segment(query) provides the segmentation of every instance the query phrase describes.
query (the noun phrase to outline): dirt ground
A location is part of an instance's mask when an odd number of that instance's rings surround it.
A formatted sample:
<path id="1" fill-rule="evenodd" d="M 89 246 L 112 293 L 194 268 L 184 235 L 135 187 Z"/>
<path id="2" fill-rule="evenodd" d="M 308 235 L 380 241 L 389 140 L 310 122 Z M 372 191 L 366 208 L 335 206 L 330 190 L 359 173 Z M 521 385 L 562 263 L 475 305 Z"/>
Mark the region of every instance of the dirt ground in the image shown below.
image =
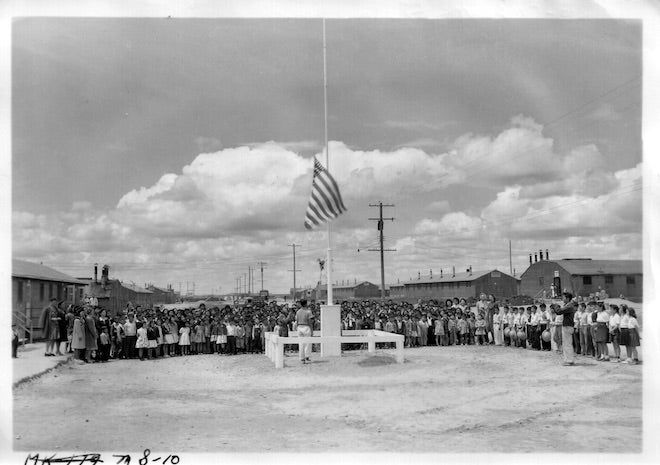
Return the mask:
<path id="1" fill-rule="evenodd" d="M 277 371 L 266 356 L 252 355 L 226 356 L 204 355 L 143 361 L 121 361 L 84 365 L 70 363 L 14 390 L 14 451 L 52 450 L 87 451 L 140 451 L 147 447 L 155 451 L 206 452 L 401 452 L 453 453 L 508 452 L 642 452 L 642 367 L 596 361 L 579 356 L 576 367 L 562 367 L 560 354 L 502 347 L 455 346 L 405 349 L 406 364 L 395 364 L 391 351 L 379 349 L 374 356 L 364 352 L 345 352 L 342 358 L 322 359 L 314 352 L 312 364 L 300 365 L 295 354 L 287 355 L 285 368 Z"/>

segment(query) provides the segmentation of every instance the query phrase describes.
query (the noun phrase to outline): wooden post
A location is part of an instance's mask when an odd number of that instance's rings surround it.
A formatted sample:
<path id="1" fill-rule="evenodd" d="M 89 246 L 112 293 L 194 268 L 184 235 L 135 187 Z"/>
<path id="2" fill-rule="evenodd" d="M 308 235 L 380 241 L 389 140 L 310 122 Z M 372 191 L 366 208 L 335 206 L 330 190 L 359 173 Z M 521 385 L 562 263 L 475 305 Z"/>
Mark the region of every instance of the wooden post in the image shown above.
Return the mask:
<path id="1" fill-rule="evenodd" d="M 399 337 L 396 342 L 396 357 L 397 363 L 404 363 L 404 355 L 403 340 Z"/>
<path id="2" fill-rule="evenodd" d="M 284 344 L 278 341 L 276 344 L 275 365 L 275 367 L 279 369 L 284 367 Z"/>

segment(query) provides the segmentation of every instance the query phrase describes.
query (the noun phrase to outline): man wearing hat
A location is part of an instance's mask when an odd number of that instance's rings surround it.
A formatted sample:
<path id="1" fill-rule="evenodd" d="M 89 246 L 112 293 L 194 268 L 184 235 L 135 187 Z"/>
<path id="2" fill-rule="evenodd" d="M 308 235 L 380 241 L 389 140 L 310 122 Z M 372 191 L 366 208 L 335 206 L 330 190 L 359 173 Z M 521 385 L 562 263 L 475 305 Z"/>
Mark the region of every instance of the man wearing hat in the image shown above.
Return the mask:
<path id="1" fill-rule="evenodd" d="M 307 299 L 301 299 L 300 303 L 301 307 L 296 312 L 295 318 L 297 325 L 298 337 L 308 337 L 312 336 L 312 330 L 313 326 L 312 323 L 314 316 L 310 309 L 307 306 Z M 310 360 L 311 350 L 311 344 L 307 343 L 299 344 L 299 359 L 303 364 Z"/>
<path id="2" fill-rule="evenodd" d="M 574 296 L 568 292 L 562 293 L 564 306 L 554 311 L 558 315 L 563 315 L 561 331 L 562 337 L 562 349 L 564 361 L 563 366 L 570 366 L 574 365 L 575 353 L 573 347 L 573 342 L 572 337 L 574 329 L 574 315 L 576 310 L 572 301 Z"/>

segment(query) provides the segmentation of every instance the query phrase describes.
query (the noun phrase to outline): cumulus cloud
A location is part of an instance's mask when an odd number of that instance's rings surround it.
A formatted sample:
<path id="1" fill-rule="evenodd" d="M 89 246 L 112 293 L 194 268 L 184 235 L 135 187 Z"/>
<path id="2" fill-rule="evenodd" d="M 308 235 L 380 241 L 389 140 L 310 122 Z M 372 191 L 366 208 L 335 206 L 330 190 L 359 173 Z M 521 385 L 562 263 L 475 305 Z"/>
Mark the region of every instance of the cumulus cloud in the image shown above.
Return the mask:
<path id="1" fill-rule="evenodd" d="M 603 176 L 609 189 L 602 188 L 590 193 L 580 182 L 564 185 L 556 194 L 543 197 L 523 197 L 520 186 L 510 187 L 497 194 L 496 199 L 482 210 L 481 217 L 490 224 L 519 237 L 539 235 L 545 237 L 578 237 L 593 236 L 606 231 L 610 234 L 635 232 L 641 229 L 641 210 L 642 206 L 641 189 L 641 164 L 633 168 Z"/>
<path id="2" fill-rule="evenodd" d="M 596 145 L 583 145 L 558 154 L 551 139 L 543 135 L 543 127 L 528 117 L 517 116 L 498 135 L 461 135 L 445 153 L 431 153 L 410 146 L 389 151 L 356 149 L 337 141 L 330 143 L 331 171 L 338 183 L 349 211 L 336 222 L 336 274 L 352 278 L 377 280 L 378 255 L 356 251 L 376 243 L 376 231 L 366 218 L 374 215 L 367 205 L 374 199 L 408 199 L 405 214 L 409 224 L 394 224 L 388 239 L 397 252 L 387 255 L 388 262 L 402 277 L 430 267 L 503 267 L 509 238 L 525 253 L 540 246 L 565 251 L 567 256 L 587 250 L 602 256 L 624 257 L 641 251 L 641 165 L 615 172 L 608 169 Z M 148 272 L 150 281 L 180 268 L 190 273 L 233 273 L 237 266 L 270 259 L 280 289 L 290 278 L 290 243 L 303 243 L 300 259 L 312 284 L 318 277 L 315 259 L 324 256 L 325 231 L 305 232 L 302 225 L 312 177 L 312 157 L 295 152 L 292 145 L 269 142 L 199 154 L 178 173 L 166 173 L 152 185 L 129 190 L 111 210 L 99 211 L 87 201 L 75 202 L 69 211 L 41 215 L 17 211 L 13 213 L 14 249 L 16 256 L 46 258 L 63 262 L 84 261 L 117 263 L 116 270 L 140 283 L 140 272 Z M 455 190 L 455 185 L 481 187 L 483 203 L 465 198 L 466 189 Z M 316 153 L 320 161 L 325 162 L 324 153 Z M 388 281 L 397 277 L 389 272 Z"/>

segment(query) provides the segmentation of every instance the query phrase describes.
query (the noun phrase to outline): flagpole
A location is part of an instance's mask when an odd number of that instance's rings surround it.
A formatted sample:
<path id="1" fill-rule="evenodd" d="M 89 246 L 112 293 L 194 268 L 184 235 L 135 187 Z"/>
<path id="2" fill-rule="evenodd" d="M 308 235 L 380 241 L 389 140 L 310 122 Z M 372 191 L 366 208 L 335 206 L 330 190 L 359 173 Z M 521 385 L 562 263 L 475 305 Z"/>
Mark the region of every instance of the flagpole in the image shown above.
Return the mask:
<path id="1" fill-rule="evenodd" d="M 325 140 L 326 162 L 326 170 L 330 171 L 328 139 L 327 106 L 327 75 L 326 52 L 326 22 L 324 17 L 323 19 L 323 64 L 324 98 L 324 126 Z M 327 238 L 328 238 L 326 267 L 327 285 L 327 305 L 332 305 L 333 303 L 332 281 L 331 277 L 332 261 L 332 232 L 331 221 L 327 221 Z"/>

